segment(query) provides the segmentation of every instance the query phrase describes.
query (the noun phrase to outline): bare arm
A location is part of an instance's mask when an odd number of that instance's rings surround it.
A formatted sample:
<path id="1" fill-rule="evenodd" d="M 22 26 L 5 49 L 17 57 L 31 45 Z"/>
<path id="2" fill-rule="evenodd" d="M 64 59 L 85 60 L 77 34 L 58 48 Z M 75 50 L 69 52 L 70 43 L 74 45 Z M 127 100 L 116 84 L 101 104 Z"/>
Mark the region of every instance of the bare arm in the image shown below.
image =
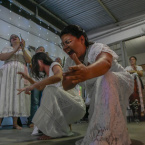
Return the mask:
<path id="1" fill-rule="evenodd" d="M 54 75 L 45 79 L 34 84 L 34 87 L 39 90 L 43 90 L 44 89 L 46 85 L 54 84 L 61 81 L 62 77 L 62 69 L 59 65 L 55 65 L 54 67 L 53 65 L 53 69 Z"/>
<path id="2" fill-rule="evenodd" d="M 23 53 L 24 58 L 26 62 L 27 63 L 31 63 L 31 58 L 24 48 L 25 46 L 25 42 L 22 38 L 21 42 L 21 46 Z"/>
<path id="3" fill-rule="evenodd" d="M 17 74 L 22 75 L 20 76 L 27 80 L 32 84 L 36 83 L 36 81 L 35 81 L 29 76 L 23 72 L 17 72 Z"/>
<path id="4" fill-rule="evenodd" d="M 134 70 L 130 70 L 132 71 L 127 71 L 131 74 L 136 73 L 141 77 L 143 76 L 143 71 L 141 70 L 138 71 Z"/>
<path id="5" fill-rule="evenodd" d="M 25 49 L 21 50 L 23 51 L 24 58 L 26 62 L 27 63 L 31 63 L 31 58 L 27 53 Z"/>
<path id="6" fill-rule="evenodd" d="M 143 76 L 143 71 L 141 70 L 136 72 L 138 73 L 137 74 L 141 77 Z"/>
<path id="7" fill-rule="evenodd" d="M 74 53 L 73 59 L 77 65 L 75 66 L 70 67 L 70 72 L 65 73 L 64 76 L 65 76 L 63 80 L 63 88 L 66 90 L 68 90 L 72 88 L 77 84 L 80 82 L 86 81 L 86 80 L 94 78 L 105 74 L 110 68 L 112 64 L 112 55 L 111 55 L 108 53 L 102 52 L 98 57 L 97 55 L 96 62 L 88 66 L 83 65 L 78 59 Z"/>
<path id="8" fill-rule="evenodd" d="M 34 81 L 30 76 L 27 80 L 32 84 L 36 83 L 36 81 Z"/>
<path id="9" fill-rule="evenodd" d="M 43 90 L 47 84 L 48 85 L 53 84 L 58 82 L 61 81 L 62 77 L 62 70 L 60 66 L 59 65 L 55 65 L 53 68 L 54 75 L 43 80 L 35 83 L 32 85 L 26 88 L 18 89 L 17 90 L 19 91 L 18 94 L 22 93 L 23 91 L 27 94 L 31 94 L 30 91 L 31 91 L 36 88 L 36 89 L 41 90 Z"/>
<path id="10" fill-rule="evenodd" d="M 13 51 L 5 53 L 0 53 L 0 59 L 1 61 L 5 61 L 12 57 L 13 54 L 17 52 L 19 48 L 15 49 Z"/>

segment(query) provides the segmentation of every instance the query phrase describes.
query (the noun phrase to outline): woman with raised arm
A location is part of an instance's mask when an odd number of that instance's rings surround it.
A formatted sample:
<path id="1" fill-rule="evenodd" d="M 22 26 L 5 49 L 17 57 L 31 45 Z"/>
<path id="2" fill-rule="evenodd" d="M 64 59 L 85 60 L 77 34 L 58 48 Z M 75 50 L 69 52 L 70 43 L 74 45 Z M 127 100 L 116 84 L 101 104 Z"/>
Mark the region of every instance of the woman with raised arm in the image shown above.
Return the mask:
<path id="1" fill-rule="evenodd" d="M 21 128 L 17 123 L 18 116 L 19 117 L 28 117 L 30 114 L 30 97 L 24 93 L 22 93 L 19 97 L 17 94 L 17 90 L 19 87 L 23 87 L 26 85 L 28 85 L 26 80 L 22 79 L 21 78 L 21 77 L 17 75 L 17 72 L 20 71 L 24 72 L 28 74 L 28 71 L 26 67 L 26 63 L 30 63 L 31 61 L 31 57 L 29 51 L 25 49 L 25 42 L 22 38 L 22 42 L 17 35 L 13 34 L 10 37 L 10 42 L 11 46 L 10 47 L 6 47 L 3 49 L 2 50 L 0 54 L 0 60 L 3 61 L 4 61 L 4 65 L 0 68 L 0 125 L 1 127 L 1 122 L 3 117 L 9 117 L 9 116 L 13 117 L 13 128 L 16 129 L 21 129 Z"/>
<path id="2" fill-rule="evenodd" d="M 125 71 L 123 67 L 117 63 L 118 55 L 113 51 L 106 45 L 99 43 L 95 43 L 89 42 L 86 34 L 84 30 L 80 27 L 76 25 L 68 25 L 61 31 L 60 36 L 62 41 L 62 45 L 63 49 L 69 56 L 64 67 L 63 82 L 62 82 L 64 90 L 68 90 L 72 88 L 77 84 L 83 85 L 85 88 L 87 93 L 91 100 L 90 99 L 89 119 L 89 123 L 87 131 L 83 139 L 77 142 L 76 141 L 76 145 L 130 145 L 131 143 L 128 133 L 125 118 L 126 109 L 128 104 L 128 99 L 130 95 L 133 91 L 133 79 L 129 73 Z"/>
<path id="3" fill-rule="evenodd" d="M 61 65 L 57 62 L 53 62 L 46 53 L 41 53 L 41 52 L 35 54 L 32 59 L 32 73 L 36 78 L 40 78 L 40 73 L 38 72 L 44 72 L 46 76 L 46 78 L 41 81 L 37 82 L 35 82 L 29 77 L 27 77 L 27 79 L 31 82 L 32 86 L 23 89 L 19 89 L 19 93 L 18 94 L 24 91 L 29 94 L 31 90 L 35 88 L 39 90 L 43 90 L 43 92 L 40 106 L 35 114 L 33 119 L 32 121 L 37 128 L 44 134 L 38 138 L 41 140 L 48 140 L 48 139 L 72 135 L 72 132 L 70 131 L 69 124 L 73 123 L 79 120 L 84 116 L 85 112 L 85 107 L 84 102 L 81 96 L 79 96 L 78 92 L 74 89 L 68 91 L 64 91 L 61 84 L 62 76 L 62 69 Z M 26 78 L 26 74 L 22 73 L 18 73 L 23 75 L 22 76 Z"/>

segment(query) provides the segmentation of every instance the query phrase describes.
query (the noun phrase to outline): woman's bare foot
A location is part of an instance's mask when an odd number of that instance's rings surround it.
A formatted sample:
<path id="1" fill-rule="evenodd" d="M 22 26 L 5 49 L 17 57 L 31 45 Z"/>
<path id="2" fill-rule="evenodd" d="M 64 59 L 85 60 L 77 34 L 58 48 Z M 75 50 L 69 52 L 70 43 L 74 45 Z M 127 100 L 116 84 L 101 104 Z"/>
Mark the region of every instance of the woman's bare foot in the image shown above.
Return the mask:
<path id="1" fill-rule="evenodd" d="M 46 140 L 53 139 L 49 136 L 43 135 L 39 137 L 38 140 Z"/>
<path id="2" fill-rule="evenodd" d="M 13 129 L 16 129 L 21 130 L 23 128 L 18 125 L 13 125 Z"/>

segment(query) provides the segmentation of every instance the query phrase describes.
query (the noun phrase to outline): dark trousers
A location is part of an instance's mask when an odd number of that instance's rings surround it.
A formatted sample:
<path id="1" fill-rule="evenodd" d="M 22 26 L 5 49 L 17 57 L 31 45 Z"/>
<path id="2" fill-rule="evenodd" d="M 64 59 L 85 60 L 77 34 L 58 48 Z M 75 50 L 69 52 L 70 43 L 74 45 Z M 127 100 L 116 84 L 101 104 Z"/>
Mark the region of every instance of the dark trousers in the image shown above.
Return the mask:
<path id="1" fill-rule="evenodd" d="M 35 88 L 32 92 L 31 90 L 31 113 L 28 119 L 28 123 L 29 122 L 28 124 L 30 124 L 32 123 L 33 116 L 34 116 L 36 112 L 40 105 L 40 104 L 42 93 L 43 92 L 36 89 Z"/>

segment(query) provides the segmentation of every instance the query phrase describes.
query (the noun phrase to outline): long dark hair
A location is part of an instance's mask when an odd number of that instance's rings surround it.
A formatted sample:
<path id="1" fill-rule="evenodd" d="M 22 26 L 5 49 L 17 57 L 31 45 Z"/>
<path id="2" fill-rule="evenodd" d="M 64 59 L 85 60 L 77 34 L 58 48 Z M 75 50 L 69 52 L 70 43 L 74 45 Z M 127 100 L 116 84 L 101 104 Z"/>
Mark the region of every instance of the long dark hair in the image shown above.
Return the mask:
<path id="1" fill-rule="evenodd" d="M 31 71 L 34 78 L 38 79 L 45 76 L 46 75 L 45 71 L 43 76 L 39 73 L 40 71 L 39 72 L 39 67 L 38 60 L 42 60 L 45 65 L 49 65 L 50 66 L 51 65 L 53 61 L 47 54 L 43 52 L 38 52 L 40 53 L 37 53 L 33 56 L 31 61 L 32 63 L 32 67 Z"/>
<path id="2" fill-rule="evenodd" d="M 60 39 L 63 35 L 68 34 L 70 34 L 78 38 L 79 38 L 83 35 L 85 39 L 85 44 L 87 48 L 88 46 L 94 44 L 94 42 L 91 42 L 89 41 L 87 36 L 85 32 L 80 26 L 76 25 L 69 25 L 67 26 L 62 30 L 60 34 Z"/>

